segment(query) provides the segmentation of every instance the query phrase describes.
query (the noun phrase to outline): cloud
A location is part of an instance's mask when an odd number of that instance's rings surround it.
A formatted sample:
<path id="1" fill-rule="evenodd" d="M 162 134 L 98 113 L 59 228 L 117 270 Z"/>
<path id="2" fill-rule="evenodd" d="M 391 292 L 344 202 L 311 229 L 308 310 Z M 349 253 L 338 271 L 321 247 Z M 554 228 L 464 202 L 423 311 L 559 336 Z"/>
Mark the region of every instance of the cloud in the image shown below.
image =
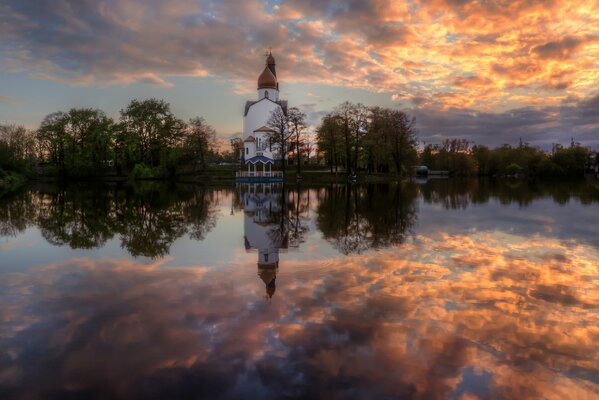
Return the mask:
<path id="1" fill-rule="evenodd" d="M 541 59 L 565 59 L 571 57 L 584 43 L 589 41 L 578 37 L 566 37 L 560 40 L 549 42 L 532 48 L 531 51 Z"/>
<path id="2" fill-rule="evenodd" d="M 170 76 L 213 76 L 234 82 L 237 94 L 253 90 L 264 50 L 271 45 L 278 61 L 282 82 L 302 82 L 360 88 L 391 94 L 406 90 L 415 100 L 435 97 L 443 107 L 475 108 L 481 110 L 526 107 L 528 98 L 513 97 L 517 90 L 526 90 L 534 96 L 543 97 L 547 91 L 561 91 L 567 96 L 588 96 L 594 89 L 597 78 L 596 38 L 599 34 L 599 11 L 595 1 L 583 0 L 574 5 L 566 1 L 485 2 L 442 0 L 416 0 L 409 3 L 374 0 L 278 2 L 272 3 L 259 0 L 238 1 L 174 0 L 167 6 L 158 0 L 56 1 L 6 0 L 0 7 L 0 31 L 3 41 L 1 66 L 7 70 L 25 70 L 37 77 L 84 85 L 141 82 L 168 87 Z M 459 92 L 451 92 L 451 82 L 460 84 Z M 480 81 L 468 83 L 475 75 Z M 562 80 L 555 77 L 568 71 Z"/>
<path id="3" fill-rule="evenodd" d="M 505 144 L 516 145 L 521 140 L 550 151 L 553 143 L 568 144 L 571 138 L 585 146 L 599 149 L 599 94 L 587 98 L 574 100 L 566 98 L 548 105 L 541 104 L 535 107 L 529 106 L 501 112 L 482 112 L 473 108 L 467 109 L 454 108 L 441 109 L 432 105 L 426 105 L 408 110 L 409 114 L 415 116 L 419 139 L 427 143 L 439 143 L 446 139 L 458 138 L 489 146 L 499 146 Z M 529 103 L 535 99 L 528 99 Z"/>

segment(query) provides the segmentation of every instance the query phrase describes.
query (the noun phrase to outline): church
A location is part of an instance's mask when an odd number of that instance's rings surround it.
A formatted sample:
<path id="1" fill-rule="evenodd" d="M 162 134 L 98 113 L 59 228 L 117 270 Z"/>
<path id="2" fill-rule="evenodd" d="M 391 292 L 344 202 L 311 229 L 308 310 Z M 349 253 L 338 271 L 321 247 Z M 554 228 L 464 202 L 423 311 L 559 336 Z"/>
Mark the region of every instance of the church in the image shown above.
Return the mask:
<path id="1" fill-rule="evenodd" d="M 244 108 L 243 129 L 242 170 L 237 173 L 238 181 L 282 181 L 282 173 L 274 170 L 281 155 L 277 144 L 272 142 L 273 129 L 268 126 L 268 121 L 272 112 L 280 108 L 286 115 L 287 112 L 287 101 L 280 99 L 279 84 L 276 71 L 276 62 L 270 50 L 266 57 L 265 66 L 257 81 L 257 100 L 247 101 Z"/>

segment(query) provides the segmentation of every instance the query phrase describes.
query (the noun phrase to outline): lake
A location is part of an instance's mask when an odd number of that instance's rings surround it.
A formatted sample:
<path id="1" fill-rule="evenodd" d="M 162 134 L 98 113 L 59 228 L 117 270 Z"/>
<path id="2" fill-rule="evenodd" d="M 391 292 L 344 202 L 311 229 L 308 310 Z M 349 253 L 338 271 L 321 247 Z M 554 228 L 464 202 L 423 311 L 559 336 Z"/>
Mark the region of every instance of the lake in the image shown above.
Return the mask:
<path id="1" fill-rule="evenodd" d="M 181 398 L 236 399 L 319 398 L 334 399 L 599 399 L 599 185 L 597 181 L 540 182 L 437 179 L 390 184 L 309 186 L 245 185 L 216 188 L 152 183 L 61 187 L 43 183 L 0 200 L 0 399 L 177 399 Z"/>

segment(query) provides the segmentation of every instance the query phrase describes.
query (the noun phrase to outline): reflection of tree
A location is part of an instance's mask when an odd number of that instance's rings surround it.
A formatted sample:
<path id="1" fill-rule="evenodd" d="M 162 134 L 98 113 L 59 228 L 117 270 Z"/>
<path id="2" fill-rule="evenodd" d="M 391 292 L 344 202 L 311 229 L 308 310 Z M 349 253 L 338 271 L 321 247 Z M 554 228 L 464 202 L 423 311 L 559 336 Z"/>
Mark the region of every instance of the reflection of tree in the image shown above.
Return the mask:
<path id="1" fill-rule="evenodd" d="M 24 191 L 0 198 L 0 236 L 15 236 L 20 232 L 24 231 L 31 224 L 35 218 L 37 207 L 36 198 L 31 191 Z"/>
<path id="2" fill-rule="evenodd" d="M 510 204 L 515 203 L 521 206 L 526 206 L 541 198 L 550 197 L 558 204 L 565 204 L 573 198 L 578 199 L 584 204 L 590 204 L 594 202 L 599 202 L 599 183 L 593 179 L 587 179 L 564 181 L 556 181 L 538 180 L 532 181 L 504 179 L 500 180 L 484 179 L 434 179 L 420 186 L 420 192 L 425 202 L 439 204 L 448 209 L 465 209 L 470 204 L 485 204 L 492 198 L 496 199 L 502 204 Z"/>
<path id="3" fill-rule="evenodd" d="M 72 248 L 82 248 L 87 249 L 100 246 L 113 236 L 113 231 L 109 217 L 109 204 L 111 193 L 104 190 L 60 190 L 43 197 L 38 213 L 37 222 L 43 236 L 47 241 L 55 245 L 67 244 Z"/>
<path id="4" fill-rule="evenodd" d="M 302 191 L 299 186 L 294 189 L 288 189 L 284 186 L 281 188 L 276 188 L 273 193 L 278 193 L 279 206 L 276 210 L 271 210 L 271 217 L 274 225 L 268 234 L 273 243 L 285 243 L 290 247 L 298 247 L 305 239 L 305 235 L 308 230 L 308 225 L 309 197 L 309 190 Z"/>
<path id="5" fill-rule="evenodd" d="M 415 202 L 417 192 L 414 184 L 406 184 L 354 186 L 353 185 L 333 186 L 323 193 L 319 203 L 317 223 L 325 238 L 330 241 L 344 254 L 360 253 L 371 248 L 376 248 L 403 243 L 411 232 L 417 217 Z"/>
<path id="6" fill-rule="evenodd" d="M 203 240 L 207 234 L 216 226 L 217 214 L 215 206 L 217 204 L 216 191 L 202 187 L 196 190 L 192 197 L 183 204 L 183 212 L 189 224 L 189 234 L 192 239 L 197 240 Z"/>
<path id="7" fill-rule="evenodd" d="M 174 241 L 186 233 L 186 222 L 183 214 L 181 202 L 174 198 L 173 192 L 153 188 L 144 191 L 142 196 L 135 194 L 119 201 L 116 208 L 118 216 L 118 229 L 121 236 L 122 246 L 128 250 L 133 256 L 160 257 L 168 254 L 170 246 Z"/>
<path id="8" fill-rule="evenodd" d="M 189 233 L 191 238 L 201 241 L 216 224 L 216 192 L 201 188 L 168 188 L 160 184 L 150 184 L 131 187 L 91 187 L 47 190 L 43 192 L 27 192 L 3 201 L 10 200 L 0 207 L 0 235 L 13 235 L 34 223 L 38 226 L 44 238 L 52 244 L 87 249 L 98 247 L 103 245 L 116 234 L 120 234 L 122 246 L 134 256 L 159 257 L 168 254 L 171 244 L 185 233 Z"/>

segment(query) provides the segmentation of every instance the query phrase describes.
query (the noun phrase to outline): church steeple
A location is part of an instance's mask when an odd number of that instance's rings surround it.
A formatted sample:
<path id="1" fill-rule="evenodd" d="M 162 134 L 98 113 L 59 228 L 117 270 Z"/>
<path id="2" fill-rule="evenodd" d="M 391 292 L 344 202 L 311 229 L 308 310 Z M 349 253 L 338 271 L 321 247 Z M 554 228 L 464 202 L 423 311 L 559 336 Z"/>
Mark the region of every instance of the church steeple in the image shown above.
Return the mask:
<path id="1" fill-rule="evenodd" d="M 276 70 L 275 66 L 276 66 L 275 60 L 273 56 L 271 51 L 269 49 L 269 52 L 267 56 L 266 63 L 267 66 L 275 77 L 276 77 Z"/>
<path id="2" fill-rule="evenodd" d="M 258 98 L 261 99 L 266 97 L 274 101 L 278 101 L 279 87 L 278 80 L 276 76 L 276 63 L 271 51 L 264 55 L 266 55 L 265 67 L 258 79 Z"/>

